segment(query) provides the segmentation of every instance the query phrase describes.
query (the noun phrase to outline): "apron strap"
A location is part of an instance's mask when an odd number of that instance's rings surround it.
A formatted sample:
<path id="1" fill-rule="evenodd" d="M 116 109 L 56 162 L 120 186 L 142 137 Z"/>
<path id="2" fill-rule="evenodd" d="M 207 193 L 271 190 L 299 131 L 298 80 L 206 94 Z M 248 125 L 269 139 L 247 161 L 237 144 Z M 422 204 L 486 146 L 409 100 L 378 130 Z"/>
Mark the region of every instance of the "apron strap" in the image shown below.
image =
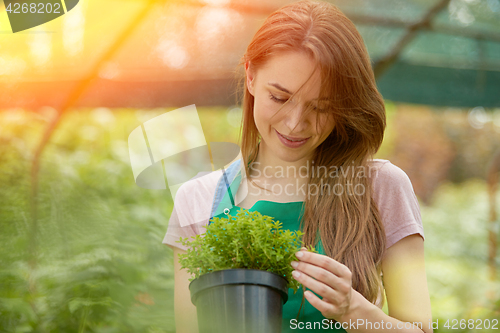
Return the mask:
<path id="1" fill-rule="evenodd" d="M 210 220 L 215 216 L 218 209 L 226 193 L 228 194 L 230 201 L 232 206 L 236 206 L 235 205 L 233 194 L 230 187 L 237 175 L 240 170 L 241 158 L 233 163 L 226 169 L 222 168 L 222 175 L 219 180 L 217 184 L 216 191 L 214 196 Z"/>

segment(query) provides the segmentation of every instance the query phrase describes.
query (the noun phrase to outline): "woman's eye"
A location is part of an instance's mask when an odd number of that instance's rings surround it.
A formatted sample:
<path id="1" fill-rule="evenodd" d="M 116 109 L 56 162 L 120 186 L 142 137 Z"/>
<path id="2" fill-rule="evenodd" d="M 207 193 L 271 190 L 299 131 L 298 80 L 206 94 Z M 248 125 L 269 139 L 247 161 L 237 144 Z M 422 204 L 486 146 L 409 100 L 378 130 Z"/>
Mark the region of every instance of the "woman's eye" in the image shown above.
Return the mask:
<path id="1" fill-rule="evenodd" d="M 318 106 L 313 105 L 310 105 L 311 110 L 318 113 L 323 113 L 327 111 L 323 108 Z"/>
<path id="2" fill-rule="evenodd" d="M 281 99 L 275 96 L 271 93 L 270 94 L 270 99 L 278 103 L 281 103 L 282 104 L 286 102 L 288 100 L 286 99 Z"/>

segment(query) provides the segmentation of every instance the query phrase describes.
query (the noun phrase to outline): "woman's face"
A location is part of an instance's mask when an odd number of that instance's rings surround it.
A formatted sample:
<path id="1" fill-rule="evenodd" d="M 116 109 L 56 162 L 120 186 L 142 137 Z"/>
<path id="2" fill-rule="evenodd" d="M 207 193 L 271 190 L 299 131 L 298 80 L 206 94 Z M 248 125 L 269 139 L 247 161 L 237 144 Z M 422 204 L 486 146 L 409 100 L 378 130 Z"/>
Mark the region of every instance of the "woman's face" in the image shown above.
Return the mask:
<path id="1" fill-rule="evenodd" d="M 247 87 L 249 91 L 254 97 L 254 120 L 257 128 L 262 138 L 261 147 L 283 161 L 292 162 L 312 158 L 314 150 L 325 140 L 334 128 L 333 117 L 324 110 L 324 103 L 318 100 L 320 92 L 321 78 L 320 73 L 317 69 L 309 80 L 308 79 L 315 69 L 315 63 L 307 53 L 290 51 L 278 54 L 272 57 L 261 67 L 255 70 L 250 63 L 246 63 Z M 294 92 L 298 93 L 289 101 Z M 309 108 L 313 108 L 311 112 L 307 112 Z M 287 100 L 288 104 L 283 105 Z"/>

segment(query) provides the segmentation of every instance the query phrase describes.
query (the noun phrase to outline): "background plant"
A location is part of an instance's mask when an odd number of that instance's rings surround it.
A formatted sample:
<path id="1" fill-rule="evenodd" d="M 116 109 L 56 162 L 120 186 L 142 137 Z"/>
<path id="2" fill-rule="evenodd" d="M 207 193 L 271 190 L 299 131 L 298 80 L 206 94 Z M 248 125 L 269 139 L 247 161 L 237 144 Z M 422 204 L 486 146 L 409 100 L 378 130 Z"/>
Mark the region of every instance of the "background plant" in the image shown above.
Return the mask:
<path id="1" fill-rule="evenodd" d="M 284 277 L 288 281 L 288 286 L 296 292 L 300 284 L 291 275 L 293 269 L 290 264 L 296 258 L 295 253 L 300 250 L 303 245 L 301 240 L 302 232 L 282 229 L 282 223 L 256 211 L 252 212 L 242 209 L 235 215 L 219 218 L 213 218 L 212 222 L 206 228 L 206 232 L 203 236 L 197 235 L 193 238 L 181 238 L 179 242 L 188 247 L 187 253 L 179 256 L 182 268 L 186 268 L 194 276 L 191 280 L 204 274 L 219 270 L 243 268 L 269 271 Z"/>

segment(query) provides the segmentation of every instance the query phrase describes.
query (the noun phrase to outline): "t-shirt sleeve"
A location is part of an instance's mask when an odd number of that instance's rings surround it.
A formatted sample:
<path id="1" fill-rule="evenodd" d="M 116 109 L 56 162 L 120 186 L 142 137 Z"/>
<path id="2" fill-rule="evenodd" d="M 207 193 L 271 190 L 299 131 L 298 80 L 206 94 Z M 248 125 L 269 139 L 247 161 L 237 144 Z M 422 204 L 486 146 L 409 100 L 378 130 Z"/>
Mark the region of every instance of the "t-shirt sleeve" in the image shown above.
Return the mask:
<path id="1" fill-rule="evenodd" d="M 182 236 L 182 238 L 192 237 L 196 235 L 196 230 L 193 225 L 190 225 L 182 227 L 180 225 L 178 216 L 176 210 L 177 208 L 174 202 L 174 207 L 171 215 L 169 221 L 168 225 L 167 232 L 164 238 L 163 243 L 172 247 L 176 247 L 183 250 L 187 250 L 187 247 L 178 242 Z"/>
<path id="2" fill-rule="evenodd" d="M 219 173 L 215 172 L 209 173 L 200 173 L 194 178 L 180 186 L 175 196 L 173 209 L 168 224 L 167 231 L 162 243 L 172 247 L 176 247 L 183 250 L 187 250 L 187 248 L 179 242 L 180 238 L 187 238 L 202 234 L 207 230 L 205 228 L 208 224 L 211 210 L 211 206 L 216 184 L 219 177 Z"/>
<path id="3" fill-rule="evenodd" d="M 418 200 L 414 192 L 410 179 L 404 171 L 390 162 L 385 160 L 385 163 L 376 169 L 373 181 L 373 198 L 377 206 L 384 225 L 386 236 L 386 248 L 388 248 L 403 238 L 413 234 L 418 234 L 424 239 L 424 233 Z"/>

